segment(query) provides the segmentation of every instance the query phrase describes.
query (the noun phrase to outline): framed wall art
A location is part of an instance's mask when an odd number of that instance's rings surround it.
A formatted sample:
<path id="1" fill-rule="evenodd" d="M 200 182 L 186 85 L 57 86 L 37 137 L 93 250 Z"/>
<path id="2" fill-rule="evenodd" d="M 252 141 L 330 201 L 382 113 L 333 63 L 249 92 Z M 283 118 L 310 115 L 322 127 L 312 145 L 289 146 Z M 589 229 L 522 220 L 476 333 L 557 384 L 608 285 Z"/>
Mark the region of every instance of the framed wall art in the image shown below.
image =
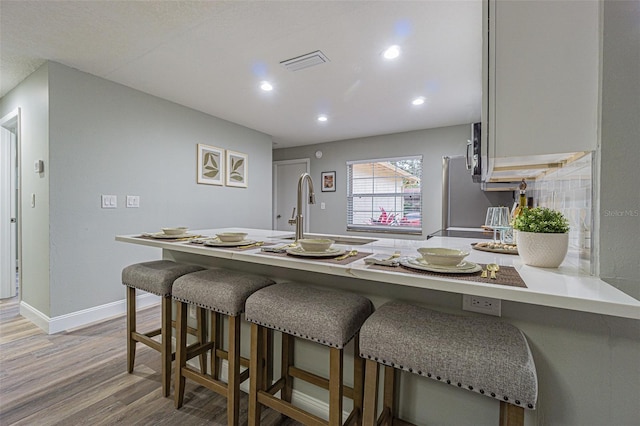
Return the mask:
<path id="1" fill-rule="evenodd" d="M 241 187 L 246 188 L 248 185 L 248 155 L 243 153 L 227 150 L 226 153 L 226 185 L 233 187 Z"/>
<path id="2" fill-rule="evenodd" d="M 197 144 L 197 183 L 201 184 L 218 185 L 223 185 L 224 167 L 224 149 L 203 144 Z"/>
<path id="3" fill-rule="evenodd" d="M 330 171 L 328 172 L 321 172 L 321 192 L 336 192 L 336 171 Z"/>

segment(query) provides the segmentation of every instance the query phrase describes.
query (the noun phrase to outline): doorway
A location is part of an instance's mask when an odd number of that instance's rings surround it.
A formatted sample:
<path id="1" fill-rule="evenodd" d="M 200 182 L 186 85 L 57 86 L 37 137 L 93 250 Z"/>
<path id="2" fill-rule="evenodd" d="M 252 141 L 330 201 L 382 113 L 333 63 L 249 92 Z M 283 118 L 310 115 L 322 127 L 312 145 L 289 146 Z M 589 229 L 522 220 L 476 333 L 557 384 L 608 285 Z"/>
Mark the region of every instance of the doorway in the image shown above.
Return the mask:
<path id="1" fill-rule="evenodd" d="M 273 162 L 273 206 L 272 229 L 277 230 L 295 232 L 295 225 L 288 224 L 288 220 L 299 212 L 294 213 L 297 203 L 297 187 L 299 178 L 302 173 L 310 173 L 310 159 L 303 159 L 276 161 Z M 308 232 L 309 228 L 309 210 L 308 203 L 304 202 L 302 213 L 306 220 L 304 222 L 304 232 Z"/>
<path id="2" fill-rule="evenodd" d="M 0 119 L 0 262 L 0 299 L 15 297 L 19 294 L 20 273 L 18 218 L 19 218 L 19 185 L 20 111 L 18 109 Z"/>

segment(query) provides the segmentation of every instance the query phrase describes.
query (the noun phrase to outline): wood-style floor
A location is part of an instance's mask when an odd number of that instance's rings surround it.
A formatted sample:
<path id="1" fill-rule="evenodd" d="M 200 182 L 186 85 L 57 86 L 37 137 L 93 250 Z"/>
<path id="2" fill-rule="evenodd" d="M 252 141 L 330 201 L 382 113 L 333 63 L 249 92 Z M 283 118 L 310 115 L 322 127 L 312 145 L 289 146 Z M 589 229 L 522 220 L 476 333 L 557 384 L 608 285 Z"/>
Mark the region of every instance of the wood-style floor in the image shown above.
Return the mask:
<path id="1" fill-rule="evenodd" d="M 164 398 L 161 394 L 160 360 L 159 353 L 138 343 L 134 373 L 129 375 L 126 370 L 126 317 L 120 317 L 83 328 L 49 336 L 20 315 L 17 298 L 0 300 L 0 425 L 124 425 L 226 425 L 226 399 L 203 387 L 187 381 L 184 406 L 179 410 L 174 409 L 173 398 Z M 158 327 L 161 308 L 154 307 L 138 312 L 138 329 L 142 331 Z M 286 418 L 281 423 L 281 417 L 270 410 L 263 410 L 263 425 L 280 424 L 290 426 L 298 424 Z M 244 393 L 241 402 L 241 421 L 246 425 L 247 399 Z"/>

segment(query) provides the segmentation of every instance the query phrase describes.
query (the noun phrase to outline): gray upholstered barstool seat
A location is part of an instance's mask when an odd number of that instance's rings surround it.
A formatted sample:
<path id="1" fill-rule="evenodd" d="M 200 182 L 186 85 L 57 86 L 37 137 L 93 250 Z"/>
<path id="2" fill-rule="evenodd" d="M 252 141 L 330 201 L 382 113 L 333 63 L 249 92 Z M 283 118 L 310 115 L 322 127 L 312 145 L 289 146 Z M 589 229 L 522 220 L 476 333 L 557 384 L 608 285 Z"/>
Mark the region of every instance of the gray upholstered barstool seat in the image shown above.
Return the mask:
<path id="1" fill-rule="evenodd" d="M 358 333 L 362 324 L 372 311 L 372 305 L 369 300 L 356 294 L 313 287 L 300 283 L 281 283 L 263 289 L 250 296 L 246 303 L 246 320 L 252 322 L 250 368 L 258 372 L 251 378 L 249 398 L 249 425 L 260 425 L 261 406 L 264 405 L 305 424 L 328 424 L 333 426 L 342 424 L 342 403 L 343 395 L 354 400 L 354 408 L 346 423 L 358 420 L 362 409 L 363 381 L 363 361 L 358 355 Z M 329 418 L 328 422 L 291 404 L 293 378 L 300 379 L 329 390 Z M 294 366 L 294 337 L 309 340 L 329 347 L 329 380 Z M 282 332 L 282 352 L 281 377 L 272 385 L 264 380 L 265 374 L 261 370 L 269 367 L 261 364 L 264 358 L 264 328 Z M 350 388 L 343 385 L 343 349 L 353 339 L 354 341 L 354 386 Z M 281 390 L 281 399 L 274 395 Z"/>
<path id="2" fill-rule="evenodd" d="M 241 315 L 245 309 L 245 302 L 250 295 L 256 291 L 273 284 L 273 280 L 262 276 L 224 269 L 208 269 L 182 276 L 174 282 L 172 295 L 177 304 L 176 322 L 177 338 L 175 380 L 174 387 L 176 408 L 180 408 L 184 402 L 185 379 L 190 379 L 227 398 L 227 425 L 238 425 L 239 415 L 240 383 L 248 378 L 250 369 L 240 374 L 241 359 L 240 354 L 240 333 Z M 187 303 L 212 311 L 209 340 L 202 339 L 188 348 L 187 344 Z M 211 374 L 207 376 L 206 369 L 197 370 L 186 363 L 188 350 L 190 354 L 211 352 Z M 222 315 L 228 316 L 228 351 L 223 350 L 222 341 Z M 220 380 L 220 362 L 221 358 L 228 360 L 228 379 L 226 384 Z M 245 358 L 244 362 L 247 367 L 249 363 Z"/>
<path id="3" fill-rule="evenodd" d="M 537 377 L 534 362 L 526 339 L 520 330 L 512 325 L 497 319 L 453 315 L 399 302 L 390 302 L 383 305 L 372 314 L 361 328 L 360 354 L 366 361 L 365 397 L 364 404 L 364 425 L 374 425 L 377 421 L 377 397 L 378 364 L 385 365 L 384 386 L 384 407 L 380 416 L 390 420 L 396 417 L 394 404 L 395 370 L 403 370 L 500 400 L 500 425 L 522 425 L 524 420 L 524 409 L 534 409 L 537 401 Z"/>
<path id="4" fill-rule="evenodd" d="M 167 260 L 160 260 L 133 264 L 124 268 L 122 272 L 122 282 L 127 288 L 127 364 L 129 373 L 133 372 L 135 357 L 136 343 L 140 342 L 156 350 L 161 353 L 162 386 L 164 397 L 169 395 L 171 376 L 171 364 L 173 356 L 171 348 L 171 331 L 172 319 L 171 298 L 172 286 L 175 280 L 183 275 L 204 269 L 198 266 L 179 263 Z M 161 322 L 160 328 L 144 333 L 139 333 L 136 328 L 136 289 L 160 296 L 162 305 Z M 152 338 L 161 334 L 160 343 Z"/>

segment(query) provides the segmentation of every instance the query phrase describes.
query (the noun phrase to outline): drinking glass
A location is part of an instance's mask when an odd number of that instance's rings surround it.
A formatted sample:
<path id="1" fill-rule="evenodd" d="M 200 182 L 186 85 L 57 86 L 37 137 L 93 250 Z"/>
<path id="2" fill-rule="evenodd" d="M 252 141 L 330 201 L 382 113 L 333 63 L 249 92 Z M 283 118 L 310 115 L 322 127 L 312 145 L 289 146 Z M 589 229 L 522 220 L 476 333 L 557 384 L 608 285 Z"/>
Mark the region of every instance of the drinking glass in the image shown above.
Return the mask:
<path id="1" fill-rule="evenodd" d="M 487 213 L 485 225 L 494 230 L 494 242 L 505 242 L 505 237 L 507 230 L 511 229 L 510 220 L 510 213 L 508 207 L 489 207 Z M 498 234 L 500 235 L 498 239 Z"/>

